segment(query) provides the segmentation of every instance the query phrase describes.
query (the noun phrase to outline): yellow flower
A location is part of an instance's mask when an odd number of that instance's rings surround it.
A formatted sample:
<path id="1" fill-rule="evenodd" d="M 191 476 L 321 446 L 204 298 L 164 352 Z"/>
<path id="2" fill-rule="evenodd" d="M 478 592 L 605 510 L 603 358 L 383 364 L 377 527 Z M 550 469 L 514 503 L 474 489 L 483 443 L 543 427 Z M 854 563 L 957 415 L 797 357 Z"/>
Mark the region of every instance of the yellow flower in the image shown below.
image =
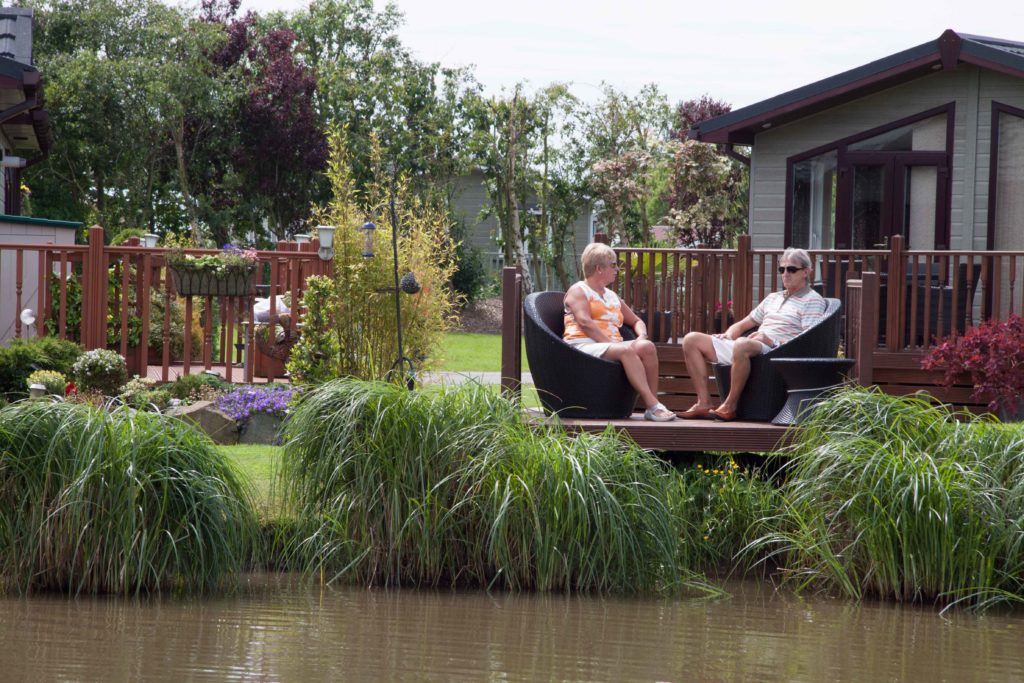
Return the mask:
<path id="1" fill-rule="evenodd" d="M 707 541 L 711 538 L 710 537 L 709 535 L 704 535 L 704 540 Z"/>

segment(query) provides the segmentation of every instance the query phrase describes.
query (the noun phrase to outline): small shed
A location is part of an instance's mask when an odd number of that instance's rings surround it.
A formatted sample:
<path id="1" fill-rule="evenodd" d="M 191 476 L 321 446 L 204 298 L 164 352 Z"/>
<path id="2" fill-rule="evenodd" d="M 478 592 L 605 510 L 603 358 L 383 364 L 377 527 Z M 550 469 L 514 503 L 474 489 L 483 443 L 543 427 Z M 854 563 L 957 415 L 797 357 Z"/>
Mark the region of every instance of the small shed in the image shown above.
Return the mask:
<path id="1" fill-rule="evenodd" d="M 21 309 L 29 308 L 38 315 L 39 311 L 39 265 L 38 252 L 33 250 L 22 251 L 22 268 L 20 283 L 17 271 L 17 251 L 9 249 L 0 249 L 0 320 L 7 321 L 0 329 L 0 345 L 16 335 L 16 326 L 19 318 L 18 297 L 20 293 Z M 76 233 L 83 224 L 76 222 L 49 220 L 0 214 L 0 245 L 11 244 L 27 245 L 32 244 L 74 244 Z M 34 326 L 30 329 L 21 329 L 22 336 L 37 334 Z"/>

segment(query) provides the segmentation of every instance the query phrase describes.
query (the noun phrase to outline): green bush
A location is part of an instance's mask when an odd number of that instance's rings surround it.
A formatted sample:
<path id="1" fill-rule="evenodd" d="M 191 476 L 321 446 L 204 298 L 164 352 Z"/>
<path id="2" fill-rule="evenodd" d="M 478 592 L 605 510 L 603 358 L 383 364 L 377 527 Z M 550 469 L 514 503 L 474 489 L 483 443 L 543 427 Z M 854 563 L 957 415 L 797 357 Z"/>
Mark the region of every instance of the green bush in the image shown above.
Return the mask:
<path id="1" fill-rule="evenodd" d="M 155 410 L 163 411 L 169 406 L 171 398 L 170 392 L 163 388 L 143 391 L 132 394 L 125 402 L 128 405 L 137 409 L 144 410 Z"/>
<path id="2" fill-rule="evenodd" d="M 56 371 L 46 370 L 37 370 L 29 375 L 26 381 L 28 387 L 34 384 L 42 384 L 45 388 L 46 394 L 53 395 L 63 396 L 65 388 L 67 384 L 67 379 L 64 374 Z"/>
<path id="3" fill-rule="evenodd" d="M 358 193 L 349 168 L 343 133 L 335 132 L 330 136 L 331 158 L 327 175 L 333 198 L 316 217 L 317 222 L 338 226 L 334 236 L 333 282 L 329 297 L 317 301 L 325 328 L 304 322 L 302 335 L 291 352 L 296 361 L 288 366 L 296 381 L 304 381 L 306 366 L 313 364 L 329 378 L 385 379 L 398 357 L 395 302 L 387 288 L 394 286 L 391 234 L 397 234 L 398 272 L 413 273 L 422 287 L 416 294 L 399 294 L 402 324 L 403 353 L 407 358 L 416 359 L 419 370 L 427 370 L 454 316 L 456 300 L 449 283 L 455 268 L 455 245 L 450 236 L 447 215 L 436 206 L 423 203 L 410 189 L 406 178 L 400 178 L 394 188 L 381 163 L 371 163 L 377 175 Z M 364 235 L 359 229 L 367 216 L 376 216 L 376 229 L 371 233 L 376 258 L 363 258 Z M 374 140 L 371 154 L 380 162 L 380 145 Z M 393 190 L 396 221 L 390 220 Z M 330 345 L 321 343 L 325 334 L 334 337 Z M 304 301 L 308 307 L 314 296 L 307 291 Z M 319 332 L 316 341 L 306 334 L 315 330 Z"/>
<path id="4" fill-rule="evenodd" d="M 127 380 L 127 368 L 125 359 L 116 352 L 105 349 L 94 349 L 84 353 L 75 363 L 72 368 L 72 374 L 77 388 L 81 391 L 96 391 L 108 396 L 116 396 Z"/>
<path id="5" fill-rule="evenodd" d="M 10 341 L 6 347 L 0 347 L 0 394 L 9 395 L 13 398 L 25 395 L 27 390 L 27 380 L 30 374 L 36 370 L 43 369 L 56 371 L 68 375 L 74 363 L 82 353 L 81 347 L 76 343 L 47 336 L 27 339 L 17 339 Z"/>
<path id="6" fill-rule="evenodd" d="M 674 513 L 675 473 L 643 450 L 623 443 L 610 434 L 569 436 L 560 428 L 524 424 L 519 406 L 476 384 L 451 385 L 427 392 L 411 392 L 395 385 L 336 379 L 304 395 L 286 428 L 282 467 L 285 505 L 295 513 L 300 531 L 289 564 L 367 584 L 462 585 L 519 589 L 642 592 L 679 586 L 687 574 L 679 564 L 682 529 Z"/>
<path id="7" fill-rule="evenodd" d="M 143 238 L 146 233 L 144 230 L 136 228 L 124 228 L 111 238 L 110 243 L 111 246 L 124 245 L 131 237 L 136 237 Z"/>
<path id="8" fill-rule="evenodd" d="M 216 376 L 204 373 L 199 374 L 183 375 L 174 382 L 164 386 L 172 398 L 178 399 L 183 401 L 210 400 L 220 392 L 230 389 L 233 386 Z"/>
<path id="9" fill-rule="evenodd" d="M 488 273 L 483 262 L 482 252 L 476 247 L 460 242 L 457 247 L 455 253 L 458 268 L 452 276 L 452 287 L 468 301 L 473 301 L 481 295 L 484 287 L 488 280 Z"/>
<path id="10" fill-rule="evenodd" d="M 133 594 L 170 589 L 192 591 L 217 590 L 232 583 L 250 560 L 256 528 L 248 492 L 222 454 L 206 436 L 176 419 L 123 407 L 110 411 L 75 403 L 23 402 L 0 409 L 0 448 L 6 465 L 0 469 L 0 577 L 6 586 L 22 593 L 45 590 L 69 593 L 108 593 Z"/>

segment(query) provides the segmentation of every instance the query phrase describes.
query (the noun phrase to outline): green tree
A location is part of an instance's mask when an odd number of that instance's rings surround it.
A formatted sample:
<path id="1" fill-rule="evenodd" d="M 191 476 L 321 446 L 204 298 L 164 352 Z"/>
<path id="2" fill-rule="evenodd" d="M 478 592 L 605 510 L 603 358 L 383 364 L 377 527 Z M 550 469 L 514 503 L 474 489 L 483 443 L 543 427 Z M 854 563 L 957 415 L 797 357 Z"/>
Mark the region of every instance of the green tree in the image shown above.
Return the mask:
<path id="1" fill-rule="evenodd" d="M 669 137 L 671 111 L 666 98 L 654 84 L 647 84 L 634 98 L 608 85 L 603 85 L 603 97 L 587 116 L 585 136 L 591 168 L 591 189 L 595 198 L 603 201 L 602 224 L 612 235 L 624 240 L 639 239 L 643 245 L 650 242 L 650 217 L 647 211 L 651 198 L 657 195 L 656 179 L 665 175 L 658 170 L 671 162 L 674 149 Z"/>
<path id="2" fill-rule="evenodd" d="M 702 246 L 716 248 L 732 244 L 736 236 L 747 231 L 748 213 L 749 170 L 746 165 L 726 154 L 722 146 L 695 142 L 686 138 L 688 130 L 701 121 L 727 113 L 731 110 L 730 104 L 705 95 L 699 98 L 683 101 L 677 107 L 674 134 L 680 144 L 675 150 L 670 173 L 662 195 L 668 208 L 664 220 L 671 228 L 676 242 L 685 246 Z"/>

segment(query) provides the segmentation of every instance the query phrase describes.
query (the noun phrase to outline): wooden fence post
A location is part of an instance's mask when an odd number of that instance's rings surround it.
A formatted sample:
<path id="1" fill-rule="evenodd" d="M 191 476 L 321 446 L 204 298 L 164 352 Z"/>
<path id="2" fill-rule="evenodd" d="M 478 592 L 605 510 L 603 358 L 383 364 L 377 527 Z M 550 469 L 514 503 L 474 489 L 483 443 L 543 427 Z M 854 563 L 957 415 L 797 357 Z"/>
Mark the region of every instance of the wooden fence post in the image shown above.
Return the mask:
<path id="1" fill-rule="evenodd" d="M 903 341 L 904 320 L 906 313 L 903 304 L 905 289 L 905 260 L 904 253 L 905 247 L 903 235 L 894 235 L 890 241 L 890 252 L 887 265 L 887 305 L 886 346 L 891 351 L 895 351 L 902 347 Z"/>
<path id="2" fill-rule="evenodd" d="M 522 277 L 519 266 L 502 268 L 502 332 L 501 377 L 502 393 L 511 398 L 519 398 L 521 393 L 522 366 L 521 351 L 522 308 Z"/>
<path id="3" fill-rule="evenodd" d="M 854 302 L 847 314 L 848 346 L 852 343 L 854 348 L 855 366 L 855 375 L 859 384 L 866 387 L 873 383 L 873 356 L 878 344 L 879 274 L 872 272 L 863 272 L 859 281 L 852 279 L 848 281 L 848 299 Z"/>
<path id="4" fill-rule="evenodd" d="M 733 311 L 750 311 L 753 307 L 752 303 L 753 297 L 752 285 L 753 279 L 753 254 L 751 248 L 751 236 L 746 234 L 738 236 L 735 275 L 735 287 L 733 307 Z"/>
<path id="5" fill-rule="evenodd" d="M 89 229 L 88 250 L 83 262 L 82 311 L 83 322 L 82 345 L 87 350 L 106 347 L 106 328 L 108 276 L 104 240 L 104 231 L 102 227 L 95 225 Z"/>

